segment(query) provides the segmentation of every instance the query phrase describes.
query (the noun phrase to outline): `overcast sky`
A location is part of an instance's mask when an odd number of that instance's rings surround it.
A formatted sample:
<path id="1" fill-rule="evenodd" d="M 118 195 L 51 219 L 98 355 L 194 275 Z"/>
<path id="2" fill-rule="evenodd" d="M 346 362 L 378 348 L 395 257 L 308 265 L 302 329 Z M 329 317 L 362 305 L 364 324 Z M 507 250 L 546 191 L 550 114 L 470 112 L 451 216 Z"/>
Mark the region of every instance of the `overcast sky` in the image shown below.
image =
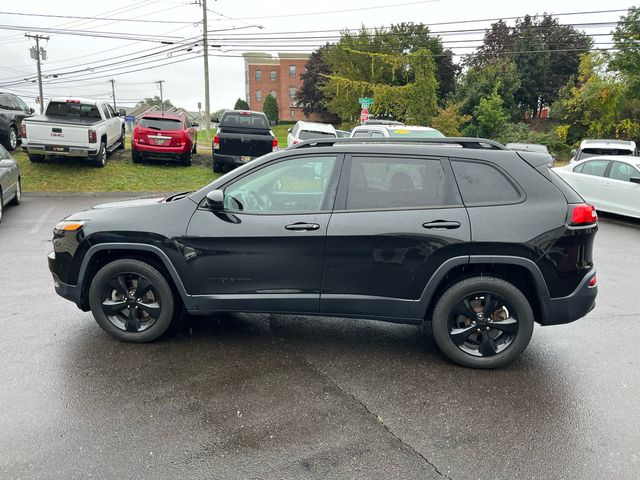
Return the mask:
<path id="1" fill-rule="evenodd" d="M 630 3 L 613 0 L 608 2 L 590 0 L 522 1 L 433 0 L 420 2 L 408 0 L 367 0 L 307 2 L 248 0 L 208 0 L 209 30 L 228 30 L 210 36 L 210 45 L 223 45 L 233 35 L 255 33 L 266 37 L 288 32 L 386 26 L 398 22 L 434 23 L 522 16 L 528 14 L 580 12 L 629 8 Z M 203 59 L 194 55 L 202 49 L 196 46 L 190 53 L 176 47 L 171 57 L 166 55 L 149 57 L 143 61 L 163 59 L 137 68 L 132 62 L 110 66 L 111 71 L 89 70 L 92 66 L 126 60 L 135 54 L 144 55 L 174 48 L 155 42 L 73 36 L 53 32 L 46 48 L 48 57 L 43 66 L 43 74 L 59 73 L 58 79 L 46 79 L 44 97 L 68 95 L 107 99 L 111 96 L 110 78 L 116 79 L 116 93 L 122 104 L 131 105 L 142 98 L 160 94 L 155 81 L 163 79 L 165 96 L 175 104 L 196 111 L 199 102 L 204 103 Z M 5 84 L 35 77 L 36 62 L 29 57 L 30 40 L 24 37 L 24 32 L 5 29 L 6 25 L 27 26 L 33 34 L 40 28 L 59 28 L 112 33 L 147 35 L 150 40 L 162 39 L 177 42 L 201 35 L 202 8 L 186 0 L 112 0 L 108 2 L 69 0 L 32 0 L 21 3 L 2 1 L 0 11 L 30 14 L 105 17 L 118 19 L 151 20 L 194 23 L 114 22 L 0 14 L 0 90 L 16 92 L 33 107 L 37 89 L 36 83 Z M 238 97 L 244 97 L 244 64 L 241 54 L 244 47 L 238 45 L 237 36 L 233 47 L 210 48 L 210 61 L 212 110 L 232 107 Z M 560 17 L 565 23 L 605 22 L 617 21 L 620 12 Z M 442 34 L 447 46 L 478 45 L 483 33 L 470 32 L 463 35 Z M 486 28 L 491 21 L 433 26 L 434 31 Z M 176 64 L 120 75 L 116 73 L 184 59 Z M 269 50 L 300 50 L 294 39 Z M 612 27 L 584 27 L 588 33 L 607 33 Z M 336 31 L 308 34 L 321 37 L 337 35 Z M 610 38 L 598 35 L 597 42 L 610 42 Z M 470 52 L 474 49 L 455 48 L 456 53 Z M 246 50 L 266 50 L 250 45 Z"/>

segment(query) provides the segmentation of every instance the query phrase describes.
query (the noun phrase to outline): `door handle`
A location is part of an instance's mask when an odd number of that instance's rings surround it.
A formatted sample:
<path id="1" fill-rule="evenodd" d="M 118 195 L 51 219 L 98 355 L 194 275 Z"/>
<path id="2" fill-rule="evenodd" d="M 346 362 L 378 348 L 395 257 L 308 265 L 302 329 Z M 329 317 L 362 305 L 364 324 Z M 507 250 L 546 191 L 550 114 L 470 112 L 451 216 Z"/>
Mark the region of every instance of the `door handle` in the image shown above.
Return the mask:
<path id="1" fill-rule="evenodd" d="M 460 222 L 454 221 L 437 220 L 435 221 L 429 222 L 422 224 L 422 227 L 428 229 L 456 229 L 461 226 Z"/>
<path id="2" fill-rule="evenodd" d="M 295 231 L 312 231 L 317 230 L 321 227 L 320 226 L 319 224 L 311 223 L 298 222 L 293 224 L 287 225 L 286 224 L 285 229 Z"/>

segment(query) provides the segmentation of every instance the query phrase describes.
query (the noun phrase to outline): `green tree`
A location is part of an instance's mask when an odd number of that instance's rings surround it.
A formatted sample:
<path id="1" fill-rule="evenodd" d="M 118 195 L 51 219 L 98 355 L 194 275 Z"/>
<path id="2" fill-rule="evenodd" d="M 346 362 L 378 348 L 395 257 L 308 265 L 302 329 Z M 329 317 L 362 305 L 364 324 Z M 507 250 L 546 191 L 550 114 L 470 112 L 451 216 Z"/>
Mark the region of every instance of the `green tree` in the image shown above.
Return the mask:
<path id="1" fill-rule="evenodd" d="M 141 101 L 136 104 L 136 107 L 149 106 L 161 106 L 161 100 L 159 96 L 155 96 L 153 97 L 149 97 L 145 98 Z M 174 107 L 170 100 L 166 99 L 163 99 L 162 104 L 164 108 L 170 108 Z"/>
<path id="2" fill-rule="evenodd" d="M 516 98 L 522 107 L 536 114 L 541 106 L 544 92 L 544 88 L 549 70 L 550 54 L 539 33 L 532 29 L 528 29 L 519 35 L 514 45 L 515 51 L 514 61 L 518 71 L 520 79 L 520 87 L 516 93 Z"/>
<path id="3" fill-rule="evenodd" d="M 491 138 L 495 137 L 504 129 L 508 122 L 509 118 L 503 107 L 503 101 L 498 92 L 499 85 L 496 85 L 491 95 L 487 98 L 481 99 L 479 104 L 474 111 L 474 117 L 476 129 L 478 136 L 486 138 Z"/>
<path id="4" fill-rule="evenodd" d="M 271 123 L 272 122 L 278 123 L 279 119 L 279 110 L 278 106 L 277 101 L 270 93 L 265 99 L 263 106 L 263 111 Z"/>
<path id="5" fill-rule="evenodd" d="M 305 71 L 301 76 L 302 84 L 297 93 L 297 100 L 305 115 L 309 116 L 314 113 L 324 114 L 327 113 L 325 102 L 325 96 L 321 88 L 326 80 L 325 76 L 331 73 L 329 66 L 324 57 L 325 53 L 332 47 L 328 44 L 312 52 L 305 66 Z"/>
<path id="6" fill-rule="evenodd" d="M 462 134 L 462 128 L 473 118 L 469 115 L 466 115 L 461 113 L 462 104 L 451 101 L 448 101 L 446 105 L 438 110 L 437 114 L 433 119 L 430 126 L 440 131 L 446 136 L 450 137 L 461 136 Z"/>
<path id="7" fill-rule="evenodd" d="M 250 108 L 248 103 L 244 100 L 240 98 L 238 98 L 234 106 L 234 110 L 249 110 Z"/>
<path id="8" fill-rule="evenodd" d="M 613 33 L 614 45 L 617 51 L 614 55 L 609 67 L 613 70 L 618 70 L 625 78 L 629 84 L 630 91 L 635 97 L 640 93 L 640 41 L 640 7 L 631 7 L 628 11 L 627 15 L 622 17 Z"/>

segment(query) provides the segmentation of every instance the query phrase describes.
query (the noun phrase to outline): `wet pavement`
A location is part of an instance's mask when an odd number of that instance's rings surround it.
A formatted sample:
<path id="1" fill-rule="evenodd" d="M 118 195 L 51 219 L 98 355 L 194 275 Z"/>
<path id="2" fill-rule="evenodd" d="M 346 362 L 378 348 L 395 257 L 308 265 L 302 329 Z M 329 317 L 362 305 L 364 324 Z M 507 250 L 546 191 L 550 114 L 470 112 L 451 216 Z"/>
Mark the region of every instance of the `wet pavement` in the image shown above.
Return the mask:
<path id="1" fill-rule="evenodd" d="M 536 329 L 526 353 L 512 365 L 497 371 L 468 370 L 451 364 L 440 355 L 431 339 L 421 336 L 417 327 L 349 319 L 237 314 L 184 320 L 157 343 L 142 345 L 121 344 L 104 334 L 90 316 L 55 294 L 46 261 L 53 224 L 68 213 L 111 199 L 25 196 L 22 205 L 5 209 L 0 236 L 0 479 L 226 478 L 489 479 L 640 479 L 640 251 L 640 223 L 612 217 L 601 219 L 595 252 L 600 288 L 597 308 L 586 318 L 572 324 Z"/>

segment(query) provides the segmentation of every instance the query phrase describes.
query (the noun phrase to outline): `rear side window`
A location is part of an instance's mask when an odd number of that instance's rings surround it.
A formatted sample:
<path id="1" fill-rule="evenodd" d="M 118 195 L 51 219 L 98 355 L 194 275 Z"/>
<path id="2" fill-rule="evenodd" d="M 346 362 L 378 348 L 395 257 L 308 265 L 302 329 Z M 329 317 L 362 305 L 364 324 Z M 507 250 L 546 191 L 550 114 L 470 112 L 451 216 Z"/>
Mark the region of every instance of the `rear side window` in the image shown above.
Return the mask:
<path id="1" fill-rule="evenodd" d="M 139 124 L 141 127 L 156 130 L 163 130 L 167 131 L 180 130 L 182 129 L 182 122 L 176 119 L 172 119 L 148 118 L 144 117 L 140 120 Z"/>
<path id="2" fill-rule="evenodd" d="M 463 161 L 451 161 L 452 165 L 463 200 L 467 204 L 489 204 L 512 203 L 518 202 L 522 198 L 520 194 L 513 184 L 496 168 L 490 165 L 483 163 Z"/>
<path id="3" fill-rule="evenodd" d="M 382 158 L 354 157 L 351 161 L 351 167 L 347 195 L 346 206 L 347 210 L 371 209 L 410 208 L 446 205 L 445 193 L 446 185 L 444 171 L 440 161 L 436 159 L 390 158 Z"/>
<path id="4" fill-rule="evenodd" d="M 266 116 L 249 114 L 233 113 L 228 113 L 223 116 L 220 125 L 222 127 L 236 127 L 260 129 L 264 129 L 268 130 L 270 128 Z"/>
<path id="5" fill-rule="evenodd" d="M 609 163 L 609 161 L 605 160 L 593 160 L 585 163 L 581 171 L 581 173 L 594 176 L 600 176 L 600 177 L 604 176 L 606 170 Z"/>
<path id="6" fill-rule="evenodd" d="M 102 118 L 97 106 L 94 104 L 85 104 L 77 102 L 50 102 L 45 114 L 49 116 L 74 117 L 83 118 L 100 119 Z"/>

